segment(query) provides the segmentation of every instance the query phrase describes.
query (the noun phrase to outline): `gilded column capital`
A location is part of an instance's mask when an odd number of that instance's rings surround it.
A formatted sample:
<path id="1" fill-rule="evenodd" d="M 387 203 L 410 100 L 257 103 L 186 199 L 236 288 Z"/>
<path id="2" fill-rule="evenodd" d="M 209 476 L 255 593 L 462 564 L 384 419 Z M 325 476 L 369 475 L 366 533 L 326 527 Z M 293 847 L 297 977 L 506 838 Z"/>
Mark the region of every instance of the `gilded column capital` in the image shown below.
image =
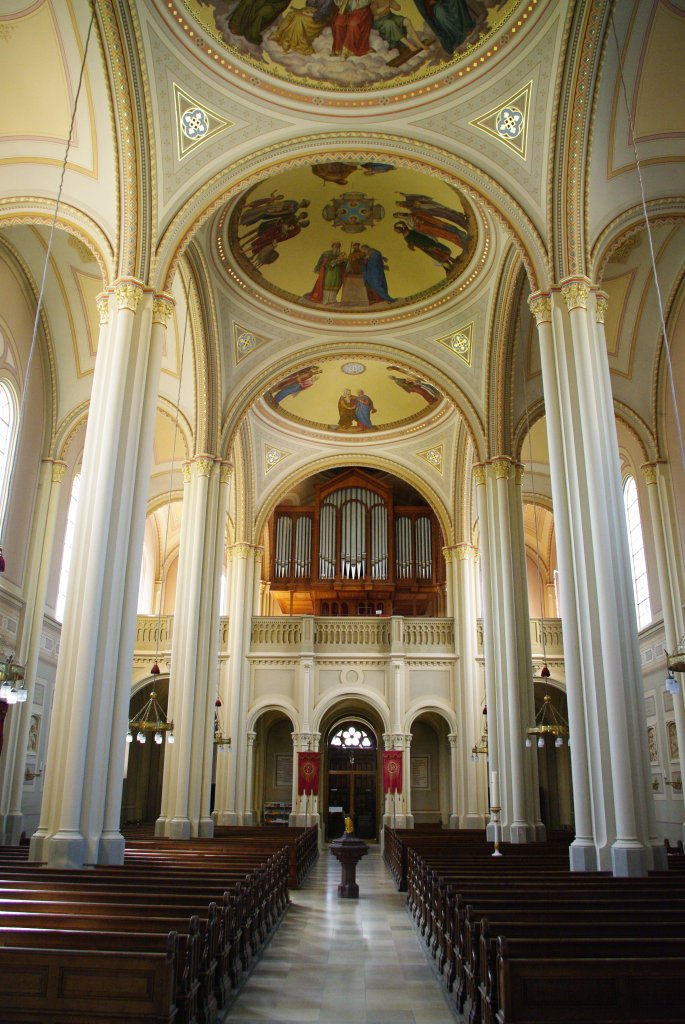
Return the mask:
<path id="1" fill-rule="evenodd" d="M 512 468 L 512 461 L 507 457 L 497 457 L 491 461 L 494 475 L 497 480 L 503 479 L 507 479 L 510 477 Z"/>
<path id="2" fill-rule="evenodd" d="M 484 464 L 480 463 L 473 466 L 473 476 L 476 486 L 481 486 L 485 484 L 486 480 L 486 468 Z"/>
<path id="3" fill-rule="evenodd" d="M 552 318 L 552 306 L 550 294 L 537 293 L 529 297 L 528 302 L 529 306 L 538 326 L 542 324 L 551 322 Z"/>
<path id="4" fill-rule="evenodd" d="M 118 282 L 115 286 L 114 291 L 118 308 L 131 310 L 135 313 L 142 298 L 143 294 L 143 287 L 139 282 L 132 280 Z"/>
<path id="5" fill-rule="evenodd" d="M 525 472 L 525 465 L 521 463 L 514 463 L 514 478 L 516 486 L 519 487 L 522 485 L 523 479 Z"/>
<path id="6" fill-rule="evenodd" d="M 222 461 L 220 467 L 220 482 L 224 484 L 229 482 L 234 470 L 232 462 Z"/>
<path id="7" fill-rule="evenodd" d="M 255 546 L 247 542 L 236 542 L 228 547 L 228 552 L 231 557 L 246 558 L 250 557 L 256 550 Z"/>
<path id="8" fill-rule="evenodd" d="M 561 290 L 569 312 L 574 309 L 579 308 L 587 309 L 587 303 L 590 292 L 589 284 L 585 280 L 579 279 L 570 279 L 562 284 Z"/>
<path id="9" fill-rule="evenodd" d="M 66 462 L 59 460 L 53 461 L 52 470 L 52 483 L 61 483 L 64 477 L 67 467 Z"/>
<path id="10" fill-rule="evenodd" d="M 174 300 L 171 296 L 164 294 L 159 294 L 154 297 L 153 301 L 152 322 L 161 325 L 165 327 L 172 314 L 175 304 Z"/>
<path id="11" fill-rule="evenodd" d="M 98 295 L 96 299 L 96 303 L 98 311 L 100 326 L 108 323 L 110 319 L 110 298 L 109 293 L 103 292 Z"/>
<path id="12" fill-rule="evenodd" d="M 655 485 L 657 482 L 657 463 L 646 463 L 641 466 L 642 473 L 647 485 Z"/>
<path id="13" fill-rule="evenodd" d="M 608 306 L 608 296 L 605 292 L 599 291 L 596 294 L 596 322 L 604 325 L 606 313 Z"/>
<path id="14" fill-rule="evenodd" d="M 188 462 L 184 462 L 182 466 L 182 471 L 183 479 L 185 484 L 189 484 L 191 480 L 191 464 Z"/>
<path id="15" fill-rule="evenodd" d="M 472 545 L 467 543 L 461 543 L 455 546 L 454 551 L 456 560 L 461 561 L 467 560 L 473 557 L 474 549 Z"/>
<path id="16" fill-rule="evenodd" d="M 196 475 L 200 477 L 210 477 L 215 461 L 212 456 L 206 454 L 202 454 L 195 457 L 192 463 L 195 469 Z"/>
<path id="17" fill-rule="evenodd" d="M 449 733 L 447 737 L 451 747 L 454 748 L 456 747 L 459 739 L 458 734 L 454 733 Z"/>

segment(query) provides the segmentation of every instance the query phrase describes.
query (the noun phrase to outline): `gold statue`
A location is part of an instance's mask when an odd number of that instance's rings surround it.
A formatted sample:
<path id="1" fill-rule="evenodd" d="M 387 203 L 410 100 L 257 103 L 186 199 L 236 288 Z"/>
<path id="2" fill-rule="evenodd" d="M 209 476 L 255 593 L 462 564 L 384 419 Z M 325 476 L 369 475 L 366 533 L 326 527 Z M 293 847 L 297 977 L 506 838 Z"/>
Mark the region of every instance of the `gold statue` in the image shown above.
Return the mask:
<path id="1" fill-rule="evenodd" d="M 344 820 L 345 820 L 345 834 L 353 834 L 353 821 L 350 816 L 346 816 Z"/>

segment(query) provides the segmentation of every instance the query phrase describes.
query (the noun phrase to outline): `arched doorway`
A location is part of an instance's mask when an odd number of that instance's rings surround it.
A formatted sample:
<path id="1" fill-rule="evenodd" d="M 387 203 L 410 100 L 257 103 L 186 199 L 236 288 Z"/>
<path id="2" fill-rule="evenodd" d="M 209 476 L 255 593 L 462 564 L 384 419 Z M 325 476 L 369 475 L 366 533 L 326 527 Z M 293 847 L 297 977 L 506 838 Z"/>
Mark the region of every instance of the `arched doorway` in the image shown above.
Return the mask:
<path id="1" fill-rule="evenodd" d="M 292 810 L 293 778 L 293 746 L 292 735 L 294 727 L 292 721 L 282 711 L 271 709 L 261 714 L 254 726 L 254 821 L 264 824 L 288 824 Z"/>
<path id="2" fill-rule="evenodd" d="M 441 824 L 445 826 L 449 824 L 451 808 L 451 757 L 448 736 L 450 729 L 449 724 L 443 716 L 433 711 L 424 711 L 415 718 L 411 727 L 410 785 L 411 809 L 415 825 Z"/>
<path id="3" fill-rule="evenodd" d="M 348 714 L 334 720 L 325 734 L 325 765 L 324 806 L 326 810 L 324 817 L 326 839 L 330 841 L 342 835 L 344 830 L 344 818 L 348 815 L 353 818 L 355 834 L 360 838 L 373 841 L 378 838 L 379 800 L 378 785 L 380 762 L 380 746 L 377 731 L 365 715 Z"/>
<path id="4" fill-rule="evenodd" d="M 124 781 L 122 793 L 121 824 L 154 823 L 160 815 L 164 762 L 166 742 L 157 743 L 150 734 L 144 743 L 134 741 L 127 744 Z M 166 715 L 168 699 L 168 677 L 157 677 L 140 687 L 131 698 L 129 708 L 129 720 L 142 711 L 154 690 L 158 702 Z"/>

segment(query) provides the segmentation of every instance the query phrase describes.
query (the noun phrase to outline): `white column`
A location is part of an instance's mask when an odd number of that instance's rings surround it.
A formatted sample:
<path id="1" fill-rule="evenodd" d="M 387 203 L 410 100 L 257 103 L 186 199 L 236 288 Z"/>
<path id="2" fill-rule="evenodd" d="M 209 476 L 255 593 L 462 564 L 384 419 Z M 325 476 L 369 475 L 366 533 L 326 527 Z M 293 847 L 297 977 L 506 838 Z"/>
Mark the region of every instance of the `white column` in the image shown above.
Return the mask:
<path id="1" fill-rule="evenodd" d="M 156 831 L 175 839 L 213 835 L 213 823 L 209 811 L 214 754 L 214 704 L 216 695 L 220 586 L 229 467 L 209 454 L 195 456 L 187 468 L 189 481 L 184 494 L 182 545 L 179 554 L 179 574 L 176 597 L 170 683 L 170 697 L 176 742 L 166 753 L 164 814 L 158 819 Z"/>
<path id="2" fill-rule="evenodd" d="M 562 601 L 565 643 L 577 627 L 582 705 L 587 731 L 585 736 L 572 733 L 572 753 L 577 743 L 588 763 L 592 802 L 592 833 L 599 868 L 611 867 L 616 875 L 641 875 L 661 859 L 662 845 L 657 841 L 644 722 L 641 671 L 616 432 L 606 347 L 601 321 L 603 314 L 587 281 L 572 278 L 553 294 L 551 348 L 542 361 L 544 396 L 558 407 L 562 445 L 549 445 L 556 513 L 563 505 L 570 519 L 570 536 L 561 542 L 572 554 L 571 592 Z M 575 606 L 579 621 L 567 627 L 568 606 Z M 554 466 L 559 457 L 562 461 L 561 474 Z M 561 481 L 564 493 L 554 491 Z M 576 786 L 574 757 L 574 797 Z"/>
<path id="3" fill-rule="evenodd" d="M 476 596 L 477 582 L 476 551 L 470 544 L 462 543 L 453 548 L 453 564 L 455 568 L 455 634 L 457 638 L 458 666 L 458 685 L 457 704 L 461 726 L 459 733 L 450 735 L 453 782 L 456 787 L 449 827 L 483 828 L 485 824 L 484 807 L 478 784 L 479 779 L 478 762 L 471 758 L 472 747 L 479 743 L 483 730 L 483 718 L 479 693 L 476 660 Z"/>
<path id="4" fill-rule="evenodd" d="M 575 576 L 571 517 L 579 510 L 570 504 L 570 480 L 567 473 L 562 424 L 559 372 L 552 328 L 552 304 L 549 295 L 534 295 L 529 301 L 538 329 L 545 402 L 545 412 L 549 451 L 557 558 L 559 574 L 567 698 L 569 720 L 574 807 L 575 837 L 570 849 L 570 862 L 573 870 L 597 870 L 597 853 L 594 843 L 587 739 L 581 678 L 580 621 L 575 601 Z M 575 474 L 572 463 L 569 467 L 572 479 Z"/>
<path id="5" fill-rule="evenodd" d="M 122 673 L 126 665 L 129 686 L 135 624 L 137 587 L 144 529 L 139 525 L 141 480 L 148 477 L 152 452 L 149 419 L 155 415 L 150 398 L 157 393 L 162 351 L 152 329 L 153 294 L 136 281 L 124 280 L 113 288 L 113 314 L 100 335 L 82 471 L 82 489 L 55 689 L 55 710 L 48 748 L 46 788 L 39 829 L 32 841 L 31 856 L 57 867 L 74 867 L 123 858 L 123 839 L 112 824 L 113 809 L 121 800 L 128 704 L 121 692 Z"/>
<path id="6" fill-rule="evenodd" d="M 685 633 L 685 624 L 683 620 L 683 590 L 679 560 L 674 555 L 678 549 L 677 533 L 673 528 L 674 518 L 671 514 L 670 498 L 672 491 L 668 467 L 663 460 L 646 464 L 642 468 L 647 487 L 652 531 L 654 543 L 664 624 L 665 650 L 671 654 Z M 673 695 L 673 705 L 679 751 L 685 751 L 685 697 L 682 675 L 679 681 L 679 692 Z M 685 838 L 685 821 L 682 832 Z M 674 790 L 673 798 L 678 799 Z M 684 799 L 681 791 L 679 799 Z"/>
<path id="7" fill-rule="evenodd" d="M 460 773 L 459 769 L 460 765 L 459 736 L 455 733 L 449 733 L 447 737 L 450 745 L 450 801 L 449 828 L 458 828 L 460 823 L 459 804 L 459 794 L 460 790 L 459 783 Z M 475 826 L 465 825 L 464 827 L 477 827 Z"/>
<path id="8" fill-rule="evenodd" d="M 263 550 L 247 543 L 239 542 L 229 547 L 229 655 L 228 666 L 222 683 L 227 689 L 220 694 L 224 707 L 228 709 L 228 730 L 232 738 L 232 757 L 223 761 L 221 774 L 217 765 L 214 818 L 216 825 L 243 824 L 246 808 L 247 759 L 246 740 L 250 674 L 248 656 L 250 649 L 254 596 L 256 556 Z"/>
<path id="9" fill-rule="evenodd" d="M 5 727 L 4 766 L 0 820 L 0 841 L 9 844 L 18 844 L 23 826 L 22 802 L 26 764 L 26 756 L 42 630 L 49 573 L 52 565 L 56 517 L 60 499 L 61 485 L 67 464 L 59 460 L 45 459 L 41 466 L 39 489 L 40 496 L 32 527 L 36 547 L 29 568 L 34 584 L 24 612 L 24 625 L 18 662 L 26 665 L 24 683 L 28 696 L 24 703 L 15 705 L 12 712 L 11 728 Z"/>
<path id="10" fill-rule="evenodd" d="M 255 823 L 254 802 L 254 751 L 255 741 L 257 736 L 256 732 L 249 731 L 246 733 L 247 749 L 246 784 L 246 808 L 244 814 L 244 825 L 251 825 Z"/>

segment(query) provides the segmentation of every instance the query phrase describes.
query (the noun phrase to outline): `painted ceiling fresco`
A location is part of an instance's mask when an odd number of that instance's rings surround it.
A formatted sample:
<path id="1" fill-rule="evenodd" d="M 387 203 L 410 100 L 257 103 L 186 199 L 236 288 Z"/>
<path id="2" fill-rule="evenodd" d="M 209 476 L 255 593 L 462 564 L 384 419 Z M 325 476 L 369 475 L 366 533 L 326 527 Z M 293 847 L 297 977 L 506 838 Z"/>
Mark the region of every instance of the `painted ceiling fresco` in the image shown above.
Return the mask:
<path id="1" fill-rule="evenodd" d="M 266 403 L 287 419 L 320 429 L 368 438 L 371 433 L 419 420 L 428 413 L 436 411 L 446 400 L 436 386 L 413 371 L 398 365 L 363 357 L 321 361 L 303 366 L 275 383 L 264 396 Z"/>
<path id="2" fill-rule="evenodd" d="M 276 295 L 309 308 L 340 312 L 383 311 L 426 298 L 457 278 L 469 262 L 478 242 L 475 214 L 459 190 L 429 175 L 383 163 L 370 161 L 363 163 L 330 162 L 287 170 L 251 188 L 219 222 L 219 255 L 224 258 L 229 250 L 237 263 L 254 281 Z"/>
<path id="3" fill-rule="evenodd" d="M 468 55 L 475 47 L 498 32 L 522 0 L 346 0 L 182 0 L 186 12 L 229 54 L 280 78 L 302 84 L 346 90 L 376 89 L 430 74 Z"/>

